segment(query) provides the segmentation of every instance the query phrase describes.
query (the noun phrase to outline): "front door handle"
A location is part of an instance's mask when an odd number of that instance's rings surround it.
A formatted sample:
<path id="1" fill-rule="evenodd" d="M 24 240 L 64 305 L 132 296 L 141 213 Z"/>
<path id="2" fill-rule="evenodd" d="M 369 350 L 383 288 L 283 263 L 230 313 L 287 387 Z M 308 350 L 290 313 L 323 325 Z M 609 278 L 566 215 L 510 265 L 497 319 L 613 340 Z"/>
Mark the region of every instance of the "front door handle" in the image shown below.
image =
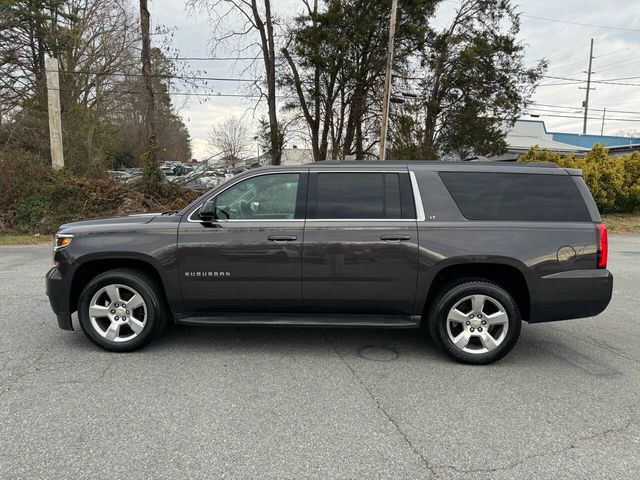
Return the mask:
<path id="1" fill-rule="evenodd" d="M 411 236 L 407 234 L 385 234 L 380 236 L 380 239 L 389 242 L 397 242 L 409 240 L 411 239 Z"/>
<path id="2" fill-rule="evenodd" d="M 284 242 L 294 241 L 297 240 L 297 236 L 293 235 L 280 235 L 282 236 L 277 235 L 273 235 L 268 237 L 268 240 L 271 241 L 279 243 Z"/>

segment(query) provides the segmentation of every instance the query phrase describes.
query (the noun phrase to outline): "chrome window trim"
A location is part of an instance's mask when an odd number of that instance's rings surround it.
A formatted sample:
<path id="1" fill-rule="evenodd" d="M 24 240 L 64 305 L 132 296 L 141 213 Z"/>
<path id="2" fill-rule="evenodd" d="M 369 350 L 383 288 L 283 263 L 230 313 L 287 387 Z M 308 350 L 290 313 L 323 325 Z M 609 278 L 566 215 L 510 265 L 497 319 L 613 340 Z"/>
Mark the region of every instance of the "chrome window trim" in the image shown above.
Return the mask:
<path id="1" fill-rule="evenodd" d="M 414 198 L 416 210 L 417 221 L 425 221 L 426 219 L 424 208 L 418 184 L 415 175 L 414 171 L 409 171 L 409 174 L 411 182 Z"/>
<path id="2" fill-rule="evenodd" d="M 354 218 L 350 219 L 306 219 L 306 222 L 414 222 L 417 220 L 414 218 L 410 219 L 384 218 Z"/>
<path id="3" fill-rule="evenodd" d="M 308 173 L 389 173 L 407 174 L 407 169 L 392 168 L 390 169 L 375 169 L 369 170 L 365 168 L 359 169 L 333 169 L 315 168 L 311 167 Z M 414 218 L 360 218 L 338 219 L 329 218 L 311 219 L 306 218 L 306 222 L 410 222 L 417 220 Z"/>
<path id="4" fill-rule="evenodd" d="M 247 176 L 239 179 L 233 182 L 215 194 L 216 197 L 228 189 L 243 181 L 262 176 L 277 174 L 300 174 L 309 172 L 305 169 L 299 170 L 278 170 L 266 172 L 259 172 L 254 175 Z M 262 220 L 248 219 L 236 219 L 232 220 L 223 220 L 223 222 L 286 222 L 300 221 L 304 222 L 304 219 L 266 219 Z M 213 195 L 211 195 L 202 203 L 195 208 L 187 217 L 187 222 L 192 223 L 208 223 L 201 220 L 194 220 L 192 217 L 195 213 L 201 209 L 203 205 L 213 197 Z"/>
<path id="5" fill-rule="evenodd" d="M 321 222 L 402 222 L 423 221 L 426 219 L 418 185 L 414 172 L 408 171 L 410 178 L 416 210 L 416 218 L 407 219 L 397 218 L 386 219 L 372 218 L 334 219 L 309 219 L 305 218 L 299 219 L 241 219 L 221 220 L 220 223 L 255 222 L 282 222 L 286 223 L 297 222 L 310 222 L 314 223 Z M 274 174 L 307 173 L 407 173 L 407 170 L 391 170 L 387 169 L 379 170 L 349 169 L 324 169 L 320 168 L 314 169 L 312 168 L 308 170 L 285 170 L 279 171 L 261 172 L 251 176 L 241 178 L 227 186 L 222 190 L 216 193 L 215 197 L 233 186 L 243 181 L 261 176 Z M 201 220 L 196 220 L 191 217 L 201 209 L 205 202 L 209 201 L 213 197 L 211 196 L 193 210 L 187 218 L 187 222 L 192 223 L 207 223 Z"/>
<path id="6" fill-rule="evenodd" d="M 379 170 L 357 169 L 330 169 L 326 168 L 311 167 L 308 173 L 407 173 L 407 169 L 385 169 Z"/>
<path id="7" fill-rule="evenodd" d="M 300 222 L 304 223 L 305 219 L 220 219 L 216 220 L 222 224 L 226 223 L 247 222 Z M 194 223 L 211 223 L 200 220 L 195 220 L 190 217 L 202 208 L 203 204 L 201 204 L 191 213 L 187 219 L 187 222 Z"/>

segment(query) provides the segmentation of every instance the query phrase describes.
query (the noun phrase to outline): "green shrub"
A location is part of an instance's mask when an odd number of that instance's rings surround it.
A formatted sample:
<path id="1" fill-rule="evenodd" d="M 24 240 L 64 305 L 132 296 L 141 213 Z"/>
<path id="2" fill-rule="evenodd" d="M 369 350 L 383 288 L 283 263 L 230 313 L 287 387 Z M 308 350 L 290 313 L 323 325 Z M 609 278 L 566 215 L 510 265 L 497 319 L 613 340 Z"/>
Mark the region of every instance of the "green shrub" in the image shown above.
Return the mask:
<path id="1" fill-rule="evenodd" d="M 607 149 L 601 145 L 596 145 L 583 157 L 575 157 L 571 155 L 563 156 L 557 153 L 541 150 L 536 146 L 532 147 L 529 151 L 519 157 L 520 162 L 552 162 L 564 168 L 582 169 L 584 179 L 590 190 L 599 209 L 602 213 L 623 212 L 632 212 L 640 209 L 640 154 L 634 153 L 623 156 L 609 156 Z"/>

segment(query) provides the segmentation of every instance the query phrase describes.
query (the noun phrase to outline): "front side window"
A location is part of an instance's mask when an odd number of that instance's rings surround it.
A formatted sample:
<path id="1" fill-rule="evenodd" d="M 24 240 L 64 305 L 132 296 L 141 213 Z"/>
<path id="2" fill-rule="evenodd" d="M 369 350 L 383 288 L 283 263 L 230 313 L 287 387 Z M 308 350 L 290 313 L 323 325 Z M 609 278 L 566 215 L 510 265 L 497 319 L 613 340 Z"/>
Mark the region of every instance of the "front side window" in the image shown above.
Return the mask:
<path id="1" fill-rule="evenodd" d="M 220 219 L 234 220 L 251 219 L 255 220 L 278 219 L 294 219 L 295 215 L 299 181 L 299 174 L 295 173 L 288 174 L 274 174 L 258 176 L 244 180 L 225 190 L 216 197 L 215 204 L 216 217 Z"/>

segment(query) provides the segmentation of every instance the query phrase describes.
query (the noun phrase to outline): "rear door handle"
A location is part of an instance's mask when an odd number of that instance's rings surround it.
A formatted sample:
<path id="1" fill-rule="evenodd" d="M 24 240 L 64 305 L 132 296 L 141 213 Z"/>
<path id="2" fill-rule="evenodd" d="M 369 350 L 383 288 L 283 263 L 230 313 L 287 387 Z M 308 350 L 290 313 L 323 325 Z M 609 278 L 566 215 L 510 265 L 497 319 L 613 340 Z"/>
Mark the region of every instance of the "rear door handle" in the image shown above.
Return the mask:
<path id="1" fill-rule="evenodd" d="M 281 236 L 277 235 L 273 235 L 268 237 L 269 242 L 270 241 L 277 242 L 286 242 L 293 241 L 297 240 L 297 236 L 293 235 L 283 235 Z"/>
<path id="2" fill-rule="evenodd" d="M 380 236 L 380 239 L 389 242 L 397 242 L 409 240 L 411 239 L 411 236 L 407 234 L 385 234 Z"/>

